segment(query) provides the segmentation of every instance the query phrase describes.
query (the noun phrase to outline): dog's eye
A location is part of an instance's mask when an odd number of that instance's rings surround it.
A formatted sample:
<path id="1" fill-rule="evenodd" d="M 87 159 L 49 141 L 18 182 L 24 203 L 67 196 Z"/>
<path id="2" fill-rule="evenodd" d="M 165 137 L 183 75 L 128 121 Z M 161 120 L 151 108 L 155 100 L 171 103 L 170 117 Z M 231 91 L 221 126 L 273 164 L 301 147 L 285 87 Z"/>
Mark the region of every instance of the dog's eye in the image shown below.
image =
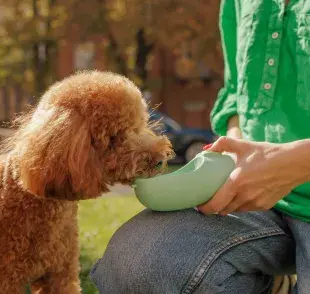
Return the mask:
<path id="1" fill-rule="evenodd" d="M 111 144 L 115 144 L 116 142 L 117 137 L 115 136 L 111 136 L 110 140 Z"/>
<path id="2" fill-rule="evenodd" d="M 93 136 L 91 136 L 91 144 L 94 148 L 95 146 L 95 138 L 94 140 Z"/>
<path id="3" fill-rule="evenodd" d="M 115 145 L 117 137 L 115 136 L 111 136 L 110 139 L 109 148 L 111 148 Z"/>

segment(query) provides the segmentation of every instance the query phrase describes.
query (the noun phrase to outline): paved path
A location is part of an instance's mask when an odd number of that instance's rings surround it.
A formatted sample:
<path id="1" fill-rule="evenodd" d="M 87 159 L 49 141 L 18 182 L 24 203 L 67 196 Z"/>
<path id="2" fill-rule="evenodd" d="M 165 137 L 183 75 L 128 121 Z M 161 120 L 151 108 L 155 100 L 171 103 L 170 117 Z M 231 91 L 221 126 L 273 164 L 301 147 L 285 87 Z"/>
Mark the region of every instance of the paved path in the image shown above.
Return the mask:
<path id="1" fill-rule="evenodd" d="M 111 196 L 133 196 L 134 194 L 134 192 L 132 188 L 130 187 L 119 184 L 117 184 L 112 187 L 111 188 L 111 192 L 106 195 Z"/>

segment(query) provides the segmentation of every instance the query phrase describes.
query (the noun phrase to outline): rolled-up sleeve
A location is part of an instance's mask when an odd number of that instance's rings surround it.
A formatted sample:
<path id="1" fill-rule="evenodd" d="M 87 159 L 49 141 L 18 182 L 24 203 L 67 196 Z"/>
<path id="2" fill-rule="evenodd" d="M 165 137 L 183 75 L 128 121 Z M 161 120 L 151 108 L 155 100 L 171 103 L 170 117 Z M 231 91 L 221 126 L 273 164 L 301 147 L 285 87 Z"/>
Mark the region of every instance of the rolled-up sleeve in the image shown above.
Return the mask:
<path id="1" fill-rule="evenodd" d="M 237 114 L 237 99 L 236 95 L 237 87 L 237 69 L 236 62 L 237 40 L 237 27 L 235 3 L 235 0 L 222 0 L 221 4 L 220 19 L 220 30 L 223 50 L 225 70 L 224 73 L 224 86 L 220 91 L 217 99 L 211 112 L 211 124 L 214 132 L 219 135 L 226 135 L 228 122 L 229 118 Z"/>

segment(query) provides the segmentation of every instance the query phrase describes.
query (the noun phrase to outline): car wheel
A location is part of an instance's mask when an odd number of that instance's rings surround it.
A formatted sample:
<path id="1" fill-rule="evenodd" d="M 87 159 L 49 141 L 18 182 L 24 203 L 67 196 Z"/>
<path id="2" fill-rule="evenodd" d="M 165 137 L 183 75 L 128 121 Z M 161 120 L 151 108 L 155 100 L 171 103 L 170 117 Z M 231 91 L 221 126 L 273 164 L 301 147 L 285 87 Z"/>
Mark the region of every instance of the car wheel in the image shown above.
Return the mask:
<path id="1" fill-rule="evenodd" d="M 184 158 L 186 162 L 186 163 L 192 160 L 197 154 L 203 150 L 203 146 L 207 144 L 206 142 L 198 141 L 200 142 L 195 141 L 197 142 L 192 142 L 186 149 L 184 154 Z"/>

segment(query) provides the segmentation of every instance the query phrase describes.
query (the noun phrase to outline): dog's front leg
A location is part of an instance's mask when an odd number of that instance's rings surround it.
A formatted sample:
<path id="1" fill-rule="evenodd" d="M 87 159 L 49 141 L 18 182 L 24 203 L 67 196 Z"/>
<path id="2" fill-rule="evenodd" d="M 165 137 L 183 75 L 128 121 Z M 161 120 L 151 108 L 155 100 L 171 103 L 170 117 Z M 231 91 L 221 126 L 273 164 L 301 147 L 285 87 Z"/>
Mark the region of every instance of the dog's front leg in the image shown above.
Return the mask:
<path id="1" fill-rule="evenodd" d="M 1 276 L 0 287 L 0 293 L 6 294 L 5 293 L 23 294 L 25 290 L 26 284 L 21 281 L 18 280 L 8 276 Z"/>
<path id="2" fill-rule="evenodd" d="M 21 264 L 12 262 L 9 266 L 4 266 L 0 269 L 0 294 L 24 294 L 27 283 L 28 277 L 22 272 L 20 270 L 24 264 Z M 2 264 L 3 265 L 4 261 L 0 259 L 0 268 Z"/>
<path id="3" fill-rule="evenodd" d="M 64 271 L 55 273 L 49 273 L 37 280 L 31 284 L 31 293 L 34 294 L 80 294 L 81 292 L 80 284 L 78 276 L 78 272 L 73 272 L 71 268 L 64 268 Z"/>
<path id="4" fill-rule="evenodd" d="M 79 246 L 77 241 L 75 237 L 78 233 L 74 234 L 71 231 L 72 235 L 66 234 L 69 241 L 68 244 L 72 245 L 62 252 L 62 259 L 55 259 L 53 264 L 42 277 L 31 284 L 31 289 L 32 293 L 37 294 L 80 294 L 81 292 L 79 277 Z"/>

